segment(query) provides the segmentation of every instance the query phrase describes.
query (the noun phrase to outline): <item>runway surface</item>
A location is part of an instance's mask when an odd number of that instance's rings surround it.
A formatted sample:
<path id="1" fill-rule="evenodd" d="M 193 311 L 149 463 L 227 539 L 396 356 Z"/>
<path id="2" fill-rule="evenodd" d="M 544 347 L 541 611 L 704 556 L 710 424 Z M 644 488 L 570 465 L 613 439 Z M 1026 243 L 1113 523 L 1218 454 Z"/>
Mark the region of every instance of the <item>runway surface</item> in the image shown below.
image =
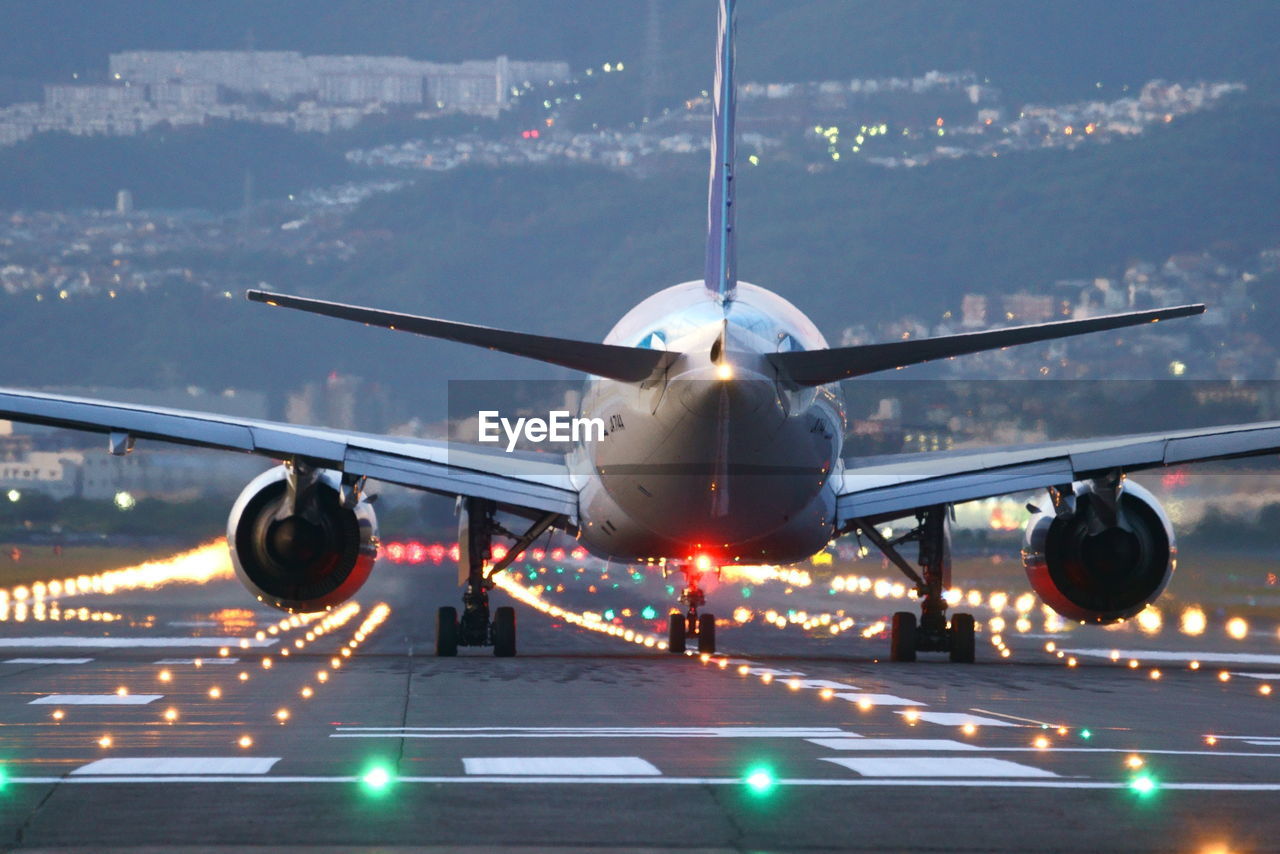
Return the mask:
<path id="1" fill-rule="evenodd" d="M 1178 633 L 1172 613 L 1159 633 L 1059 627 L 1010 591 L 958 591 L 982 625 L 977 665 L 955 665 L 929 655 L 913 665 L 884 663 L 887 642 L 876 625 L 903 606 L 881 567 L 833 586 L 801 574 L 726 578 L 711 591 L 709 608 L 720 616 L 719 655 L 672 656 L 659 648 L 675 581 L 571 557 L 523 565 L 517 576 L 519 657 L 497 660 L 486 649 L 464 649 L 456 659 L 434 658 L 434 609 L 457 601 L 453 564 L 383 562 L 353 605 L 306 621 L 253 606 L 216 547 L 158 568 L 7 590 L 0 597 L 0 849 L 7 850 L 393 850 L 639 850 L 1280 851 L 1280 697 L 1280 643 L 1275 626 L 1255 618 L 1236 641 L 1211 608 L 1203 635 Z"/>

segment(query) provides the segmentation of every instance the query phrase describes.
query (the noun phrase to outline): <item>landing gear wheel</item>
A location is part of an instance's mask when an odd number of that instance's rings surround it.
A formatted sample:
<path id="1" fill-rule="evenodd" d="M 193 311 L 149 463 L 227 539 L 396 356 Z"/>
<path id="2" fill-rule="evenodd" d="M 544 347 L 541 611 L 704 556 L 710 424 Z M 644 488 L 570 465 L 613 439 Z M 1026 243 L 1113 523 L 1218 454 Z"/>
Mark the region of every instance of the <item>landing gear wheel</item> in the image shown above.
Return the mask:
<path id="1" fill-rule="evenodd" d="M 496 608 L 492 629 L 493 650 L 496 657 L 512 657 L 516 655 L 516 624 L 514 607 L 506 606 Z"/>
<path id="2" fill-rule="evenodd" d="M 712 614 L 700 614 L 698 622 L 698 650 L 700 654 L 713 654 L 716 650 L 715 619 Z"/>
<path id="3" fill-rule="evenodd" d="M 457 655 L 458 639 L 458 621 L 456 608 L 445 606 L 438 608 L 436 638 L 436 655 L 442 657 L 451 657 Z"/>
<path id="4" fill-rule="evenodd" d="M 972 663 L 975 659 L 975 623 L 972 615 L 962 613 L 953 615 L 950 628 L 950 661 L 957 663 Z"/>
<path id="5" fill-rule="evenodd" d="M 668 646 L 668 651 L 673 654 L 683 654 L 686 650 L 686 619 L 684 615 L 672 613 L 669 617 Z"/>
<path id="6" fill-rule="evenodd" d="M 897 662 L 916 662 L 917 642 L 917 618 L 912 612 L 897 612 L 892 615 L 891 630 L 891 647 L 890 660 Z"/>

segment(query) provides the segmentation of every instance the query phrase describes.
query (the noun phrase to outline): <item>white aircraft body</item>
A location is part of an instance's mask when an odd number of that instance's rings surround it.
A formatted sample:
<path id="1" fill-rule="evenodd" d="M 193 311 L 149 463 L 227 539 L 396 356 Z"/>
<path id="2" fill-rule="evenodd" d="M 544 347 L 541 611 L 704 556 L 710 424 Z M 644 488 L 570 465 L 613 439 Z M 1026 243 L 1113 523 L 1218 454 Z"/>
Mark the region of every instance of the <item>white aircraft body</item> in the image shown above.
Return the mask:
<path id="1" fill-rule="evenodd" d="M 720 0 L 704 278 L 662 290 L 629 311 L 601 343 L 555 338 L 253 290 L 251 300 L 493 349 L 579 370 L 589 375 L 580 415 L 603 419 L 606 436 L 578 442 L 568 454 L 508 454 L 503 448 L 371 435 L 13 390 L 0 390 L 0 418 L 108 433 L 111 453 L 128 453 L 139 438 L 260 454 L 282 462 L 249 484 L 231 510 L 227 540 L 238 575 L 261 602 L 287 610 L 328 609 L 354 594 L 371 572 L 378 545 L 375 516 L 364 487 L 368 479 L 399 484 L 457 498 L 464 609 L 439 608 L 437 653 L 452 656 L 460 645 L 492 645 L 497 656 L 516 654 L 513 609 L 488 609 L 492 580 L 546 530 L 563 529 L 598 555 L 678 569 L 685 575 L 687 613 L 671 615 L 669 647 L 682 652 L 691 636 L 703 651 L 715 650 L 714 617 L 703 612 L 699 577 L 725 564 L 794 563 L 849 532 L 866 537 L 916 584 L 922 616 L 900 611 L 893 619 L 892 658 L 912 661 L 918 651 L 946 651 L 955 662 L 974 659 L 973 618 L 948 614 L 943 592 L 950 583 L 949 510 L 956 503 L 1028 490 L 1048 491 L 1028 526 L 1024 560 L 1031 584 L 1047 604 L 1071 619 L 1104 623 L 1132 617 L 1161 593 L 1173 569 L 1177 549 L 1167 517 L 1151 495 L 1125 479 L 1126 472 L 1194 461 L 1273 453 L 1280 449 L 1280 422 L 984 450 L 897 455 L 846 465 L 841 455 L 846 420 L 839 381 L 935 359 L 1198 314 L 1202 304 L 884 344 L 831 348 L 803 312 L 777 294 L 736 279 L 733 193 L 734 169 L 733 0 Z M 891 542 L 880 535 L 879 522 L 911 516 L 916 524 Z M 492 562 L 489 548 L 497 535 L 514 540 L 504 558 Z M 528 520 L 524 533 L 509 532 L 498 514 Z M 919 544 L 914 565 L 898 548 L 909 541 Z"/>

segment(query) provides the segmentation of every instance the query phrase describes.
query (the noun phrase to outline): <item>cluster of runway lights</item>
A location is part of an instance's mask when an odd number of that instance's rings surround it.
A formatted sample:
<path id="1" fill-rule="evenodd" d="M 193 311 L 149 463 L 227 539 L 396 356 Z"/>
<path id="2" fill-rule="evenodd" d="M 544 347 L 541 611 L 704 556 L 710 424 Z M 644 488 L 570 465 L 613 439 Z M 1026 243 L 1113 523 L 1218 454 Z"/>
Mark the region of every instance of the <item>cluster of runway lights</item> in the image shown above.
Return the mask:
<path id="1" fill-rule="evenodd" d="M 234 576 L 224 540 L 218 540 L 169 558 L 97 573 L 50 579 L 0 589 L 0 622 L 11 620 L 21 622 L 31 619 L 37 621 L 71 620 L 101 622 L 112 622 L 124 619 L 120 614 L 83 608 L 61 608 L 59 600 L 66 597 L 92 595 L 110 595 L 120 592 L 141 589 L 151 589 L 170 583 L 205 583 Z"/>
<path id="2" fill-rule="evenodd" d="M 288 657 L 291 652 L 298 652 L 345 625 L 360 612 L 361 606 L 354 601 L 326 613 L 293 614 L 256 633 L 258 641 L 275 636 L 285 641 L 290 633 L 306 628 L 305 636 L 294 639 L 292 645 L 281 648 L 280 657 Z M 338 670 L 388 617 L 392 609 L 384 603 L 380 603 L 370 610 L 356 630 L 328 661 L 328 666 L 315 672 L 315 681 L 323 686 L 330 681 L 332 673 Z M 161 714 L 162 723 L 174 725 L 182 718 L 178 707 L 168 706 Z M 272 720 L 279 725 L 285 725 L 291 718 L 290 709 L 282 706 L 272 714 Z M 175 681 L 174 671 L 164 666 L 156 675 L 157 681 L 167 686 Z M 215 683 L 206 690 L 209 700 L 223 700 L 228 692 Z M 104 750 L 112 748 L 116 741 L 110 733 L 103 733 L 96 740 L 97 746 Z M 256 740 L 248 733 L 241 733 L 234 741 L 242 749 L 252 748 Z M 315 696 L 317 689 L 305 683 L 299 691 L 300 698 L 307 700 Z M 56 707 L 51 714 L 53 721 L 59 725 L 67 720 L 66 711 Z M 264 654 L 257 661 L 263 670 L 271 670 L 273 666 L 272 656 Z M 241 670 L 236 680 L 246 684 L 251 679 L 250 670 Z M 227 658 L 231 653 L 230 646 L 218 649 L 218 657 Z M 130 688 L 122 685 L 115 690 L 119 696 L 128 696 Z M 191 663 L 194 668 L 203 669 L 204 660 L 196 657 Z M 248 639 L 242 639 L 239 645 L 243 650 L 250 646 Z"/>

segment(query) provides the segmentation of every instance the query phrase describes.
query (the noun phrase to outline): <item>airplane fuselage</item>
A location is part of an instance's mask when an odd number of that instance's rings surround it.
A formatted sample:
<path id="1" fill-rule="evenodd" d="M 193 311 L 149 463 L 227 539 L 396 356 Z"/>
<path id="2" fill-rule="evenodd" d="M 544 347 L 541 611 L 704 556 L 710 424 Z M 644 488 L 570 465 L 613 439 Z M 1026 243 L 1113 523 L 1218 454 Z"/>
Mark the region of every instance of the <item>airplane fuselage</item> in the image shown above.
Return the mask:
<path id="1" fill-rule="evenodd" d="M 828 345 L 812 322 L 786 300 L 762 288 L 739 282 L 735 297 L 724 305 L 699 281 L 673 286 L 641 302 L 618 322 L 604 343 L 666 350 L 680 354 L 661 375 L 638 385 L 593 377 L 584 390 L 580 414 L 605 421 L 604 440 L 580 443 L 569 455 L 569 469 L 579 491 L 579 538 L 593 553 L 623 560 L 694 560 L 703 555 L 715 564 L 799 561 L 825 547 L 834 534 L 836 487 L 845 423 L 844 404 L 837 385 L 798 389 L 781 385 L 763 356 L 777 351 L 822 349 Z"/>

